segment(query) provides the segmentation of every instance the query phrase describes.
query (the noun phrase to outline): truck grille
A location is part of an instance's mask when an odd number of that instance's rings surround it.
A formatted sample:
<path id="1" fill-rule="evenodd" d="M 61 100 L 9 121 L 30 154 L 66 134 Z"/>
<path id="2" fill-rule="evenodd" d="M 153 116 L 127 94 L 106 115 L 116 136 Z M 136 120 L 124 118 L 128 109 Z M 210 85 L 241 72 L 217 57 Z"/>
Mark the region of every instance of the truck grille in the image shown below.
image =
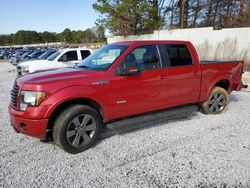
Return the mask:
<path id="1" fill-rule="evenodd" d="M 21 67 L 19 66 L 17 66 L 17 76 L 21 76 L 22 75 L 21 71 Z"/>
<path id="2" fill-rule="evenodd" d="M 11 105 L 16 108 L 17 108 L 17 101 L 19 89 L 19 87 L 15 82 L 15 84 L 12 89 L 11 92 Z"/>

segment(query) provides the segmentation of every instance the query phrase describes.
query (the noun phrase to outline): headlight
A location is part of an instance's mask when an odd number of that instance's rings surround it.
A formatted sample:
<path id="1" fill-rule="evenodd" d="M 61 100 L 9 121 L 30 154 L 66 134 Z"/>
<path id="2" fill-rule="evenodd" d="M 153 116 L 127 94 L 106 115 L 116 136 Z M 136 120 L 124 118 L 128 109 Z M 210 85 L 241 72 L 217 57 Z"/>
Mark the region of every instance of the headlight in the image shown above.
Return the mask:
<path id="1" fill-rule="evenodd" d="M 25 66 L 21 66 L 21 75 L 25 75 L 29 73 L 29 68 L 26 64 Z"/>
<path id="2" fill-rule="evenodd" d="M 35 107 L 40 105 L 41 103 L 45 98 L 46 97 L 45 92 L 39 92 L 27 91 L 23 91 L 22 90 L 21 95 L 20 110 L 23 111 L 25 111 L 27 107 L 32 106 L 30 107 Z"/>

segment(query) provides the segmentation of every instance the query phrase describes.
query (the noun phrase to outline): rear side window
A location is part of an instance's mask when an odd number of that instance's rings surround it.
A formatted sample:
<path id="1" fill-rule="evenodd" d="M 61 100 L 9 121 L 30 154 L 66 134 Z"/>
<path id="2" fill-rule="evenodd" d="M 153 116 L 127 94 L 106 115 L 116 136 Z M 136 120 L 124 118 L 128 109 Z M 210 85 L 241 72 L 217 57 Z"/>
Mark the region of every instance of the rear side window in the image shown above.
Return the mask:
<path id="1" fill-rule="evenodd" d="M 71 61 L 78 60 L 77 55 L 77 51 L 71 51 L 67 52 L 63 55 L 66 55 L 66 59 L 67 61 Z"/>
<path id="2" fill-rule="evenodd" d="M 167 45 L 167 49 L 169 58 L 170 64 L 172 67 L 179 66 L 192 65 L 193 63 L 192 58 L 187 47 L 184 45 Z"/>
<path id="3" fill-rule="evenodd" d="M 80 50 L 81 54 L 82 60 L 89 56 L 90 55 L 90 51 L 88 50 Z"/>

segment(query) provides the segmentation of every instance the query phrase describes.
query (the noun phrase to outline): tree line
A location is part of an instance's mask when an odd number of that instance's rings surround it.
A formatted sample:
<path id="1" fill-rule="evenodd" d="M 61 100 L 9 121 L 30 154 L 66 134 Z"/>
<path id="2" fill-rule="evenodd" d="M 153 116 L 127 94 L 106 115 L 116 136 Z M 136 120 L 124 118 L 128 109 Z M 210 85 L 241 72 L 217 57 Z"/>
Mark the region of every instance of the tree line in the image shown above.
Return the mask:
<path id="1" fill-rule="evenodd" d="M 29 44 L 43 43 L 56 42 L 77 43 L 86 43 L 97 42 L 101 42 L 105 41 L 104 29 L 101 27 L 96 27 L 91 29 L 87 29 L 83 31 L 81 30 L 75 31 L 68 28 L 66 28 L 63 32 L 59 33 L 49 32 L 47 31 L 43 32 L 29 31 L 21 30 L 15 33 L 16 34 L 4 35 L 0 35 L 0 45 L 8 45 Z"/>
<path id="2" fill-rule="evenodd" d="M 101 15 L 97 21 L 97 25 L 100 25 L 107 29 L 114 35 L 124 35 L 122 36 L 130 35 L 151 33 L 155 30 L 162 29 L 188 28 L 201 27 L 213 27 L 216 29 L 236 27 L 250 27 L 250 0 L 176 0 L 98 0 L 92 7 Z"/>

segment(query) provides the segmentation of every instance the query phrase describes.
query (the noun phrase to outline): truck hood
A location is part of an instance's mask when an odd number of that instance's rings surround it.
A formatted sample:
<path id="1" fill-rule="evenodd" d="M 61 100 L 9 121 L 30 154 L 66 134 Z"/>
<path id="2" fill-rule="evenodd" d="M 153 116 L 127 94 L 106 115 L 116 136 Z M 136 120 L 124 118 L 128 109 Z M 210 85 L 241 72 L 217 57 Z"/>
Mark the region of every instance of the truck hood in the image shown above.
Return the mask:
<path id="1" fill-rule="evenodd" d="M 96 87 L 96 83 L 101 81 L 105 81 L 109 80 L 109 77 L 106 72 L 98 71 L 93 71 L 81 69 L 67 68 L 61 68 L 63 69 L 52 70 L 44 72 L 29 74 L 19 78 L 18 77 L 16 81 L 22 90 L 39 91 L 45 91 L 51 94 L 56 92 L 61 89 L 69 87 L 78 86 Z"/>
<path id="2" fill-rule="evenodd" d="M 65 63 L 52 61 L 44 60 L 33 60 L 31 61 L 27 61 L 19 64 L 18 66 L 29 71 L 29 73 L 33 73 L 38 71 L 42 71 L 56 69 L 67 67 L 72 67 L 72 65 L 69 65 Z"/>
<path id="3" fill-rule="evenodd" d="M 46 60 L 37 59 L 35 60 L 30 60 L 19 63 L 18 66 L 22 67 L 23 66 L 34 66 L 32 65 L 37 66 L 37 63 L 43 63 L 49 61 L 45 59 Z"/>
<path id="4" fill-rule="evenodd" d="M 31 85 L 37 85 L 54 84 L 58 84 L 66 86 L 69 81 L 71 85 L 82 85 L 82 78 L 94 77 L 98 73 L 95 71 L 89 71 L 80 69 L 68 68 L 63 68 L 61 69 L 51 70 L 49 71 L 31 74 L 26 75 L 17 79 L 17 81 L 22 83 L 26 85 L 26 84 Z"/>

